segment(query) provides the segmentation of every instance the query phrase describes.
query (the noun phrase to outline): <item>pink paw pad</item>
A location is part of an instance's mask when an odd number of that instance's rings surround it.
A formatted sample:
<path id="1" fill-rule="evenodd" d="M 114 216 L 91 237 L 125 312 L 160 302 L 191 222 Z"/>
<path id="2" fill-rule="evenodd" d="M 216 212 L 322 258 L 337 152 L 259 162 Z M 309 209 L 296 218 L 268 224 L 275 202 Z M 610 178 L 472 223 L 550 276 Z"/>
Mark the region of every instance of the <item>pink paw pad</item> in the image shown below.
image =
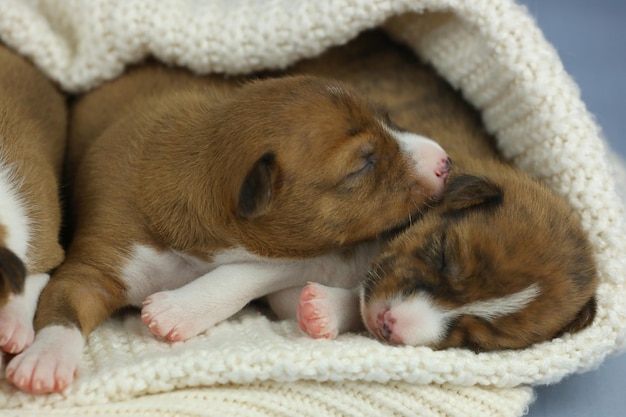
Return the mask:
<path id="1" fill-rule="evenodd" d="M 186 340 L 195 335 L 186 313 L 185 305 L 179 305 L 174 298 L 166 292 L 160 292 L 150 296 L 144 301 L 141 316 L 143 322 L 155 336 L 163 338 L 171 342 L 174 342 Z"/>
<path id="2" fill-rule="evenodd" d="M 314 283 L 310 283 L 304 287 L 301 293 L 297 309 L 297 320 L 300 327 L 307 334 L 314 338 L 336 339 L 338 332 L 337 324 L 330 299 L 323 286 Z"/>

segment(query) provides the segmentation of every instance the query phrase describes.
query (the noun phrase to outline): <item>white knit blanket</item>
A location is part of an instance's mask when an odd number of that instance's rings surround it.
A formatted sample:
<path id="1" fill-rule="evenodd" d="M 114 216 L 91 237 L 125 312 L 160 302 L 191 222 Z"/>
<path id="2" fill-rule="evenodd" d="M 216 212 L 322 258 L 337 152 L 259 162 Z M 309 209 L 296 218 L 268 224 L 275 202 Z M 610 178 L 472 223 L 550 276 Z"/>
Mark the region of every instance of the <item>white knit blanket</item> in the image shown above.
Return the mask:
<path id="1" fill-rule="evenodd" d="M 2 379 L 0 389 L 0 413 L 13 416 L 62 415 L 170 415 L 197 416 L 336 415 L 521 416 L 534 397 L 530 385 L 556 382 L 569 374 L 589 370 L 624 347 L 626 338 L 626 236 L 624 209 L 615 188 L 616 172 L 624 179 L 622 166 L 612 167 L 598 128 L 580 99 L 578 89 L 563 68 L 558 57 L 524 9 L 510 0 L 109 0 L 0 0 L 0 39 L 28 57 L 68 92 L 82 92 L 119 75 L 128 64 L 150 56 L 200 72 L 243 73 L 266 68 L 280 68 L 353 38 L 364 29 L 382 26 L 429 62 L 481 112 L 486 126 L 497 138 L 502 154 L 564 195 L 582 216 L 600 266 L 599 310 L 594 324 L 585 331 L 523 350 L 476 354 L 465 350 L 434 351 L 423 347 L 390 347 L 362 335 L 346 334 L 334 341 L 312 340 L 301 333 L 294 322 L 272 322 L 253 308 L 187 342 L 171 344 L 154 339 L 135 314 L 109 320 L 89 337 L 78 379 L 62 394 L 36 397 L 16 391 Z M 451 12 L 450 20 L 433 19 L 435 12 Z"/>

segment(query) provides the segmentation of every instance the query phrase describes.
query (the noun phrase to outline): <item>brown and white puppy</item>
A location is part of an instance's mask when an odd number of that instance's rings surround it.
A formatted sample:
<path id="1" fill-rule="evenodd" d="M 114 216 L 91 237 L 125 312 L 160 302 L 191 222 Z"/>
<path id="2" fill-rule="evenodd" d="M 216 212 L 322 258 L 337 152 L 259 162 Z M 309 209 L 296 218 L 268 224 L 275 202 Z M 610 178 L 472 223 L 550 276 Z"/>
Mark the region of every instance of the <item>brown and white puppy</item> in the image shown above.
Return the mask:
<path id="1" fill-rule="evenodd" d="M 48 273 L 62 262 L 63 251 L 59 243 L 61 216 L 58 190 L 66 136 L 66 105 L 64 97 L 44 75 L 22 57 L 0 44 L 0 350 L 13 354 L 20 352 L 33 341 L 34 333 L 32 323 L 39 294 L 50 278 Z"/>
<path id="2" fill-rule="evenodd" d="M 429 68 L 419 62 L 413 54 L 378 33 L 370 33 L 344 47 L 334 49 L 317 59 L 306 61 L 295 67 L 293 72 L 315 74 L 342 80 L 389 107 L 391 118 L 404 128 L 434 138 L 449 152 L 454 164 L 442 202 L 413 221 L 412 226 L 394 239 L 376 259 L 368 276 L 361 285 L 360 308 L 364 324 L 371 333 L 382 340 L 395 344 L 426 345 L 436 348 L 459 347 L 486 350 L 526 347 L 534 343 L 551 339 L 567 331 L 576 331 L 591 323 L 595 313 L 595 291 L 598 281 L 589 243 L 578 218 L 564 200 L 524 173 L 500 161 L 475 112 Z M 358 327 L 358 292 L 310 284 L 301 293 L 298 315 L 300 326 L 312 336 L 331 338 L 340 332 Z"/>
<path id="3" fill-rule="evenodd" d="M 255 298 L 314 279 L 329 261 L 341 257 L 339 250 L 398 227 L 443 193 L 450 160 L 441 147 L 429 139 L 395 130 L 378 110 L 343 83 L 305 76 L 240 83 L 215 77 L 196 77 L 184 71 L 146 64 L 84 96 L 73 108 L 68 156 L 69 172 L 73 186 L 75 231 L 66 259 L 42 294 L 35 322 L 37 334 L 33 345 L 7 365 L 7 378 L 21 389 L 39 393 L 61 391 L 74 379 L 85 338 L 98 324 L 124 305 L 142 307 L 142 319 L 154 334 L 172 341 L 186 340 L 234 314 Z M 340 264 L 342 275 L 363 274 Z"/>

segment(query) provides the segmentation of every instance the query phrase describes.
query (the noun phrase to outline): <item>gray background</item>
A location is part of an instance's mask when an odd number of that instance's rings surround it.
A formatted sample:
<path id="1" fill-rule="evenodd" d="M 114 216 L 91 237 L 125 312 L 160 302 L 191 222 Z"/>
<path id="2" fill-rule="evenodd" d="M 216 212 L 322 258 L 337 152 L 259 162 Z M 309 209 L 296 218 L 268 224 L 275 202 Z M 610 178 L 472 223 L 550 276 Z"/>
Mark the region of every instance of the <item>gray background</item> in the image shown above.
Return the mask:
<path id="1" fill-rule="evenodd" d="M 583 100 L 602 128 L 605 136 L 615 151 L 626 158 L 626 0 L 517 0 L 526 5 L 546 37 L 557 49 L 566 69 L 579 85 Z M 579 375 L 574 375 L 555 385 L 540 387 L 536 390 L 538 397 L 527 415 L 533 417 L 626 417 L 626 355 L 609 358 L 598 370 Z"/>

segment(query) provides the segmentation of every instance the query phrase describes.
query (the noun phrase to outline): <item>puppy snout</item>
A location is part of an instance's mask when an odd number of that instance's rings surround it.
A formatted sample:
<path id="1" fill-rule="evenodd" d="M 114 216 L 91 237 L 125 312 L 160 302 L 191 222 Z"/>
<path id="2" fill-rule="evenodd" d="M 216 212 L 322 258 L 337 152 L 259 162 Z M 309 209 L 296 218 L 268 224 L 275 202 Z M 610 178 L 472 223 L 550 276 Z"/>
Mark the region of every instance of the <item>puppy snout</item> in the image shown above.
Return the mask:
<path id="1" fill-rule="evenodd" d="M 392 344 L 397 344 L 402 342 L 398 340 L 397 341 L 397 337 L 394 333 L 394 329 L 396 321 L 389 309 L 387 309 L 377 314 L 376 322 L 376 334 L 378 338 Z"/>
<path id="2" fill-rule="evenodd" d="M 393 324 L 393 320 L 390 319 L 389 310 L 379 313 L 377 319 L 377 327 L 379 336 L 384 340 L 389 341 L 392 333 Z"/>
<path id="3" fill-rule="evenodd" d="M 414 133 L 398 131 L 392 129 L 388 129 L 389 133 L 397 140 L 400 145 L 402 150 L 411 158 L 414 163 L 415 172 L 420 181 L 420 187 L 430 191 L 430 193 L 436 196 L 441 194 L 451 166 L 451 160 L 446 151 L 436 142 L 426 137 Z"/>
<path id="4" fill-rule="evenodd" d="M 441 159 L 438 166 L 435 170 L 435 175 L 440 178 L 445 182 L 447 179 L 449 175 L 452 164 L 452 160 L 449 156 L 445 156 L 447 157 Z"/>

